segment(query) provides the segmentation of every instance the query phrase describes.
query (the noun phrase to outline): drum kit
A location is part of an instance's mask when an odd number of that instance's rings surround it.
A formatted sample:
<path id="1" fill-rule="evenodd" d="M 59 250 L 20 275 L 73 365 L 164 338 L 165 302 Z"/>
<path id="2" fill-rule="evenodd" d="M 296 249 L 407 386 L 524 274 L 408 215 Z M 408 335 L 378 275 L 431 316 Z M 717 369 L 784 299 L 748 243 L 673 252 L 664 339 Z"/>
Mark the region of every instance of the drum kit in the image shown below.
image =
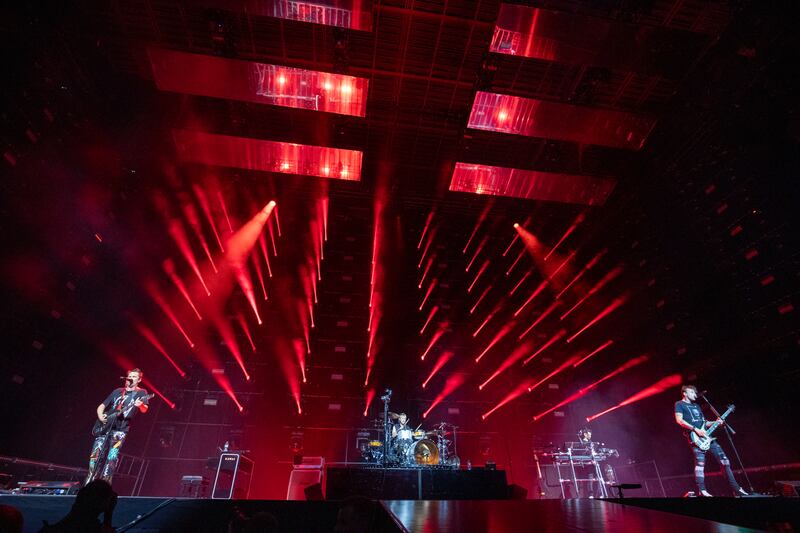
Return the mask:
<path id="1" fill-rule="evenodd" d="M 415 429 L 407 428 L 398 430 L 395 438 L 390 438 L 387 458 L 384 462 L 384 442 L 379 440 L 371 440 L 362 442 L 360 446 L 361 455 L 367 462 L 396 467 L 426 467 L 431 466 L 456 468 L 460 467 L 460 461 L 454 452 L 457 427 L 445 422 L 440 422 L 431 430 Z M 389 413 L 390 418 L 395 420 L 399 417 L 394 413 Z"/>
<path id="2" fill-rule="evenodd" d="M 398 420 L 401 415 L 387 410 L 392 391 L 388 388 L 381 398 L 384 402 L 384 419 L 375 419 L 375 429 L 383 429 L 383 440 L 364 440 L 359 447 L 361 454 L 365 461 L 388 467 L 431 467 L 458 468 L 461 462 L 456 454 L 456 426 L 445 422 L 434 425 L 432 430 L 404 428 L 397 430 L 396 436 L 392 437 L 390 420 Z"/>

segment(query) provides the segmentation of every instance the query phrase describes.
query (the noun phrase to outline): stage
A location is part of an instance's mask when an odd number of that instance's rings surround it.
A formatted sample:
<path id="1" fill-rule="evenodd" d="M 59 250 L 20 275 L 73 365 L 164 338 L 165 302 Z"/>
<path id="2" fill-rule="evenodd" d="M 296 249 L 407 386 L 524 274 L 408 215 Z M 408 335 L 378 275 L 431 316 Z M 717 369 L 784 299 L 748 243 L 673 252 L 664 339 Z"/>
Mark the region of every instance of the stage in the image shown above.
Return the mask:
<path id="1" fill-rule="evenodd" d="M 719 498 L 698 500 L 665 498 L 642 500 L 482 500 L 478 501 L 432 500 L 380 500 L 375 530 L 383 533 L 412 531 L 443 532 L 489 531 L 496 533 L 527 531 L 575 532 L 580 531 L 611 531 L 640 532 L 675 530 L 698 532 L 753 531 L 761 530 L 792 531 L 800 528 L 800 499 L 758 498 L 739 499 Z M 273 514 L 283 532 L 334 531 L 340 502 L 333 501 L 217 500 L 120 497 L 114 517 L 114 525 L 118 528 L 162 506 L 128 531 L 138 532 L 225 532 L 235 507 L 248 516 L 262 511 Z M 25 532 L 37 532 L 44 520 L 53 523 L 65 515 L 74 501 L 72 496 L 0 496 L 0 503 L 19 507 L 25 518 Z"/>

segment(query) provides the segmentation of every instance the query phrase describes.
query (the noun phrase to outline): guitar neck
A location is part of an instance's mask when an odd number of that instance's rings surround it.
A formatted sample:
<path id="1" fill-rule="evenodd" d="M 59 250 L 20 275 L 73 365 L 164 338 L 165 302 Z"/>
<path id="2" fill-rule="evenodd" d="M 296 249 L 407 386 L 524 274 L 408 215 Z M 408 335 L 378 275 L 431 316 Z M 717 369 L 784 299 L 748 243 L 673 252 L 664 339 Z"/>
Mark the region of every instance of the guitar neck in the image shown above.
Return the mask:
<path id="1" fill-rule="evenodd" d="M 720 419 L 716 421 L 706 430 L 706 434 L 709 436 L 716 430 L 724 419 L 733 411 L 733 407 L 729 407 L 720 417 Z"/>

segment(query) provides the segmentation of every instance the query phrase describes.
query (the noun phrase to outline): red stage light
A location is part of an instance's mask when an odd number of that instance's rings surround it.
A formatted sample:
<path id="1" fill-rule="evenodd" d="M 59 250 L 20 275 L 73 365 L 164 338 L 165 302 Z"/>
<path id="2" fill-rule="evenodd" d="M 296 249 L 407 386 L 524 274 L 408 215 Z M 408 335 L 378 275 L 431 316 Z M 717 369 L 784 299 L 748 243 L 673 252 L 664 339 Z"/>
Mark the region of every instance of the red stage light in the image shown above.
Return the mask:
<path id="1" fill-rule="evenodd" d="M 617 266 L 609 272 L 600 280 L 571 308 L 561 316 L 560 320 L 563 320 L 576 309 L 586 301 L 589 297 L 597 292 L 611 281 L 620 275 L 623 271 L 622 267 Z"/>
<path id="2" fill-rule="evenodd" d="M 365 117 L 369 79 L 344 75 L 282 66 L 157 48 L 147 48 L 156 86 L 159 90 L 309 110 Z"/>
<path id="3" fill-rule="evenodd" d="M 585 220 L 585 215 L 582 213 L 580 213 L 573 222 L 571 226 L 567 229 L 563 235 L 550 251 L 544 258 L 545 261 L 551 256 L 562 242 L 576 229 L 579 224 Z"/>

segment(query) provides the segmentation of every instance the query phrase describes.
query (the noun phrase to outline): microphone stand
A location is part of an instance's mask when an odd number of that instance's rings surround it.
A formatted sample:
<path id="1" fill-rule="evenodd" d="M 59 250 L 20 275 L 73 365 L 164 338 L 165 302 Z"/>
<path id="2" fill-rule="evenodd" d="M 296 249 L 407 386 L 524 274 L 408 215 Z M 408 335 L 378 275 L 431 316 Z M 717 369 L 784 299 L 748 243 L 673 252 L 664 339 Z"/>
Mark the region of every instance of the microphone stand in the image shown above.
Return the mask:
<path id="1" fill-rule="evenodd" d="M 385 468 L 388 462 L 389 442 L 389 436 L 390 434 L 389 429 L 388 416 L 389 404 L 393 390 L 387 388 L 384 394 L 381 398 L 384 404 L 384 435 L 382 464 Z"/>
<path id="2" fill-rule="evenodd" d="M 749 491 L 752 495 L 755 491 L 746 470 L 738 451 L 733 440 L 733 437 L 736 433 L 734 429 L 725 421 L 722 425 L 725 431 L 732 449 L 740 466 L 745 479 L 749 488 Z M 705 392 L 701 392 L 700 396 L 708 405 L 714 415 L 718 418 L 720 418 L 720 414 L 705 395 Z"/>

